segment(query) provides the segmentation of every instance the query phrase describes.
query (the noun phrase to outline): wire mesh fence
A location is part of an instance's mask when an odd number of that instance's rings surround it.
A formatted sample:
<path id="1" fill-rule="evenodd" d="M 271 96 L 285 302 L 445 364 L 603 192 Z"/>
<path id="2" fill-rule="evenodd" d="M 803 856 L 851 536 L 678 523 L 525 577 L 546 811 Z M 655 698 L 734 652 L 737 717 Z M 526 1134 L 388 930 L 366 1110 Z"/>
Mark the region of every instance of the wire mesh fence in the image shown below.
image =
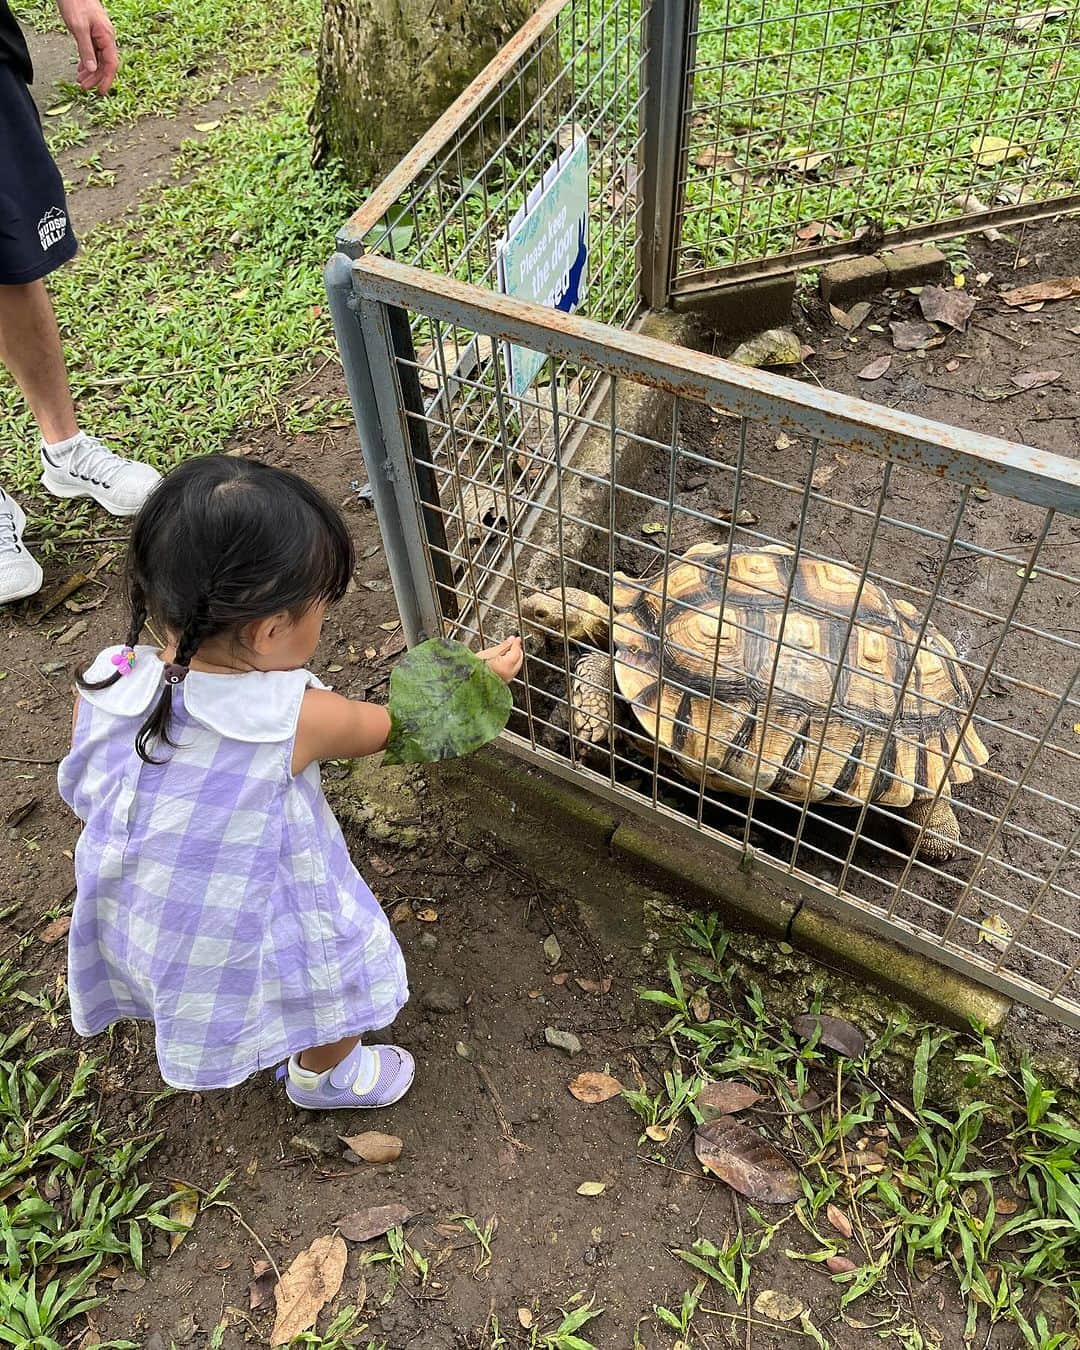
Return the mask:
<path id="1" fill-rule="evenodd" d="M 1050 73 L 1044 50 L 1074 23 L 1048 10 L 1036 25 L 938 10 L 938 0 L 823 8 L 793 0 L 762 14 L 676 0 L 549 0 L 343 228 L 327 288 L 403 624 L 410 641 L 437 631 L 485 645 L 514 630 L 530 638 L 508 738 L 517 752 L 702 841 L 1069 1022 L 1080 1025 L 1080 698 L 1077 633 L 1062 616 L 1079 593 L 1080 473 L 1074 463 L 642 339 L 627 331 L 642 302 L 785 248 L 824 253 L 849 247 L 861 221 L 847 203 L 862 200 L 886 228 L 905 212 L 939 230 L 952 201 L 952 173 L 996 199 L 1021 178 L 1039 210 L 1071 162 L 1066 133 L 1078 78 L 1070 51 Z M 499 251 L 551 168 L 584 143 L 588 159 L 587 265 L 577 313 L 556 313 L 499 294 Z M 972 130 L 987 78 L 1014 113 Z M 539 374 L 525 389 L 515 385 L 508 344 L 540 354 Z M 975 68 L 990 39 L 1004 43 L 1004 69 Z M 798 224 L 813 210 L 821 239 Z M 911 110 L 897 115 L 900 84 Z"/>
<path id="2" fill-rule="evenodd" d="M 704 0 L 688 6 L 683 53 L 688 66 L 671 279 L 676 290 L 761 267 L 764 262 L 788 268 L 863 245 L 968 231 L 995 218 L 1017 220 L 1080 203 L 1074 188 L 1080 152 L 1077 105 L 1080 94 L 1080 15 L 1074 6 L 1032 6 L 1030 12 L 1001 0 L 771 0 Z"/>
<path id="3" fill-rule="evenodd" d="M 649 8 L 642 0 L 548 0 L 448 115 L 375 192 L 345 226 L 338 241 L 347 251 L 377 253 L 482 287 L 496 289 L 498 248 L 528 205 L 529 192 L 576 143 L 587 146 L 588 184 L 587 269 L 581 291 L 585 312 L 616 326 L 629 322 L 640 307 L 640 196 L 638 182 L 644 119 L 641 112 L 643 39 Z M 505 494 L 498 489 L 506 469 L 528 459 L 534 474 L 554 450 L 550 413 L 541 400 L 508 408 L 470 375 L 490 360 L 491 340 L 471 336 L 460 345 L 419 312 L 409 316 L 409 334 L 398 333 L 398 346 L 416 352 L 415 399 L 456 399 L 456 417 L 427 444 L 428 428 L 412 426 L 418 457 L 458 468 L 465 486 L 444 501 L 445 482 L 425 480 L 424 488 L 437 506 L 427 525 L 442 532 L 451 553 L 478 548 L 489 524 L 504 523 Z M 592 378 L 560 369 L 554 374 L 564 402 L 577 410 L 590 398 Z"/>
<path id="4" fill-rule="evenodd" d="M 386 451 L 411 488 L 407 496 L 442 525 L 416 529 L 422 559 L 412 578 L 423 629 L 486 644 L 514 630 L 530 636 L 509 736 L 520 751 L 639 810 L 650 811 L 958 966 L 1080 1025 L 1080 741 L 1080 643 L 1059 612 L 1080 587 L 1073 556 L 1080 534 L 1080 473 L 1072 462 L 921 420 L 576 319 L 571 330 L 547 311 L 377 259 L 360 259 L 353 280 L 374 350 L 382 403 L 402 411 L 401 440 Z M 425 316 L 441 349 L 478 351 L 468 375 L 441 366 L 436 376 L 373 321 L 388 303 Z M 518 340 L 552 356 L 548 375 L 522 397 L 508 391 L 497 338 Z M 548 445 L 540 456 L 516 445 L 507 428 L 544 420 Z M 593 384 L 595 397 L 582 404 L 573 383 Z M 417 377 L 433 381 L 425 398 L 414 398 Z M 469 408 L 492 410 L 481 429 Z"/>

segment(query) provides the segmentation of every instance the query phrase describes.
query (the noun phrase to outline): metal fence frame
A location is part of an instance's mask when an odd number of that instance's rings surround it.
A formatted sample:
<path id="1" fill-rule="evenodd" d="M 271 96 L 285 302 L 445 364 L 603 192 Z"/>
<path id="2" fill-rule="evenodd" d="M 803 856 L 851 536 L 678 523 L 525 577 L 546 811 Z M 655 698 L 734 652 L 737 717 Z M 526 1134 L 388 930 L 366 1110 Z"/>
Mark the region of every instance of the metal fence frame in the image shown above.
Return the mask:
<path id="1" fill-rule="evenodd" d="M 405 637 L 410 644 L 447 629 L 484 639 L 484 607 L 510 578 L 520 606 L 517 548 L 535 536 L 545 517 L 558 523 L 555 556 L 565 585 L 563 522 L 574 519 L 562 498 L 562 476 L 588 431 L 609 421 L 614 455 L 616 382 L 628 379 L 663 396 L 718 406 L 736 418 L 767 420 L 778 429 L 837 444 L 884 467 L 886 485 L 893 466 L 919 466 L 950 485 L 1014 497 L 1047 513 L 1036 557 L 1054 512 L 1080 516 L 1080 465 L 1055 455 L 936 423 L 645 338 L 630 330 L 529 305 L 398 257 L 388 222 L 404 200 L 415 215 L 426 184 L 443 191 L 439 168 L 515 81 L 575 0 L 548 0 L 341 230 L 326 272 L 327 291 Z M 833 887 L 797 867 L 805 810 L 789 865 L 749 846 L 752 792 L 741 841 L 660 801 L 655 770 L 651 803 L 628 793 L 608 776 L 510 733 L 505 743 L 517 754 L 636 812 L 660 817 L 700 848 L 713 848 L 907 945 L 1079 1028 L 1080 999 L 1061 992 L 1078 974 L 1075 960 L 1054 988 L 1007 968 L 1008 949 L 995 958 L 956 939 L 959 905 L 938 934 L 893 912 L 877 912 L 844 886 L 868 803 L 863 806 L 842 875 Z M 695 4 L 689 0 L 641 0 L 639 176 L 636 215 L 637 273 L 644 302 L 656 307 L 671 299 L 683 141 L 688 106 Z M 499 345 L 510 341 L 550 355 L 551 393 L 547 409 L 540 394 L 530 402 L 534 421 L 549 423 L 541 449 L 508 430 Z M 494 382 L 485 416 L 499 415 L 482 473 L 455 443 L 453 396 L 480 390 L 482 366 Z M 465 493 L 481 488 L 505 499 L 508 517 L 494 531 L 496 555 L 478 563 L 467 538 Z M 1049 732 L 1049 723 L 1020 778 L 1006 780 L 1011 792 L 1004 811 L 971 854 L 982 868 Z M 523 447 L 538 478 L 525 511 L 514 513 L 510 455 Z M 557 377 L 585 366 L 592 372 L 563 427 Z M 1077 855 L 1080 829 L 1066 843 L 1022 923 L 1029 923 L 1047 889 L 1061 889 L 1059 873 Z M 440 485 L 438 456 L 446 453 L 455 492 L 448 501 Z M 428 442 L 442 414 L 449 425 L 449 452 Z M 1004 641 L 1028 578 L 1024 576 L 998 643 Z M 416 354 L 423 335 L 436 338 L 426 365 Z M 790 270 L 793 259 L 776 259 L 753 270 Z M 1010 220 L 1051 212 L 1042 204 L 1019 211 Z M 1075 704 L 1075 679 L 1061 695 L 1061 708 Z M 972 226 L 955 222 L 933 225 L 938 233 Z M 444 330 L 455 335 L 449 354 L 439 339 Z M 900 895 L 914 860 L 914 852 L 897 885 Z M 843 257 L 845 245 L 833 244 L 824 253 Z"/>
<path id="2" fill-rule="evenodd" d="M 702 0 L 656 0 L 649 17 L 648 49 L 663 96 L 647 105 L 653 124 L 648 144 L 663 147 L 658 188 L 659 216 L 653 239 L 655 267 L 647 296 L 650 304 L 697 302 L 739 279 L 776 276 L 866 254 L 868 242 L 853 231 L 830 242 L 802 243 L 793 236 L 797 220 L 790 221 L 791 247 L 746 254 L 741 242 L 728 264 L 687 268 L 687 187 L 694 178 L 709 183 L 710 211 L 718 185 L 731 169 L 721 163 L 694 171 L 694 119 L 698 116 L 699 40 L 711 27 L 702 18 Z M 998 168 L 996 188 L 1011 189 L 1017 200 L 985 204 L 976 195 L 996 190 L 973 156 L 968 165 L 965 151 L 950 150 L 948 165 L 957 175 L 947 204 L 941 199 L 926 219 L 912 218 L 901 228 L 872 228 L 870 252 L 912 243 L 940 241 L 990 228 L 1008 228 L 1080 209 L 1074 178 L 1065 168 L 1056 174 L 1059 157 L 1040 174 L 1044 186 L 1033 190 L 1025 180 L 1029 170 L 1009 172 L 1010 155 Z M 844 92 L 849 99 L 855 82 L 884 84 L 882 72 L 857 73 L 859 43 L 828 42 L 828 19 L 838 12 L 857 13 L 860 33 L 866 16 L 891 11 L 888 0 L 815 0 L 790 15 L 771 16 L 763 6 L 754 13 L 748 0 L 743 15 L 729 2 L 712 29 L 728 32 L 790 25 L 790 49 L 763 55 L 759 30 L 758 51 L 747 63 L 754 67 L 751 121 L 764 97 L 757 89 L 758 71 L 770 60 L 787 58 L 789 79 L 794 56 L 843 50 L 851 62 Z M 1023 16 L 992 16 L 993 0 L 962 16 L 962 0 L 936 31 L 929 17 L 933 0 L 923 0 L 922 18 L 901 36 L 917 43 L 933 30 L 946 35 L 943 68 L 947 65 L 958 33 L 982 35 L 996 24 L 1016 38 L 1010 25 L 1023 23 Z M 789 126 L 812 135 L 816 126 L 828 146 L 830 127 L 818 120 L 815 108 L 801 112 L 803 102 L 814 104 L 821 91 L 819 75 L 797 90 L 789 113 L 786 94 L 779 124 L 769 127 L 779 143 Z M 1040 101 L 1040 81 L 1023 76 L 1025 116 L 1035 122 L 1036 145 L 1048 111 Z M 827 25 L 818 47 L 800 48 L 795 26 L 825 16 Z M 1080 138 L 1080 78 L 1074 76 L 1064 82 L 1074 86 L 1065 118 Z M 880 187 L 881 170 L 870 173 L 868 159 L 856 183 L 860 193 Z M 891 129 L 878 139 L 897 154 L 908 110 L 905 102 L 893 142 Z M 998 59 L 997 90 L 1008 62 L 1020 56 L 1006 44 Z M 872 123 L 888 122 L 879 87 Z M 1019 117 L 1006 118 L 1007 139 L 1019 134 Z M 712 149 L 719 149 L 721 97 Z M 765 202 L 775 190 L 757 187 L 757 197 Z M 956 97 L 943 97 L 938 90 L 939 113 Z M 888 200 L 896 164 L 886 172 Z M 969 57 L 968 91 L 977 61 Z M 740 193 L 753 199 L 755 192 L 745 182 Z M 1052 90 L 1061 80 L 1056 73 L 1047 83 Z M 775 173 L 781 164 L 776 160 L 765 167 Z M 839 128 L 849 119 L 846 102 Z M 738 221 L 743 222 L 743 202 L 739 202 Z M 795 196 L 801 205 L 805 183 Z M 957 131 L 965 124 L 958 114 Z"/>

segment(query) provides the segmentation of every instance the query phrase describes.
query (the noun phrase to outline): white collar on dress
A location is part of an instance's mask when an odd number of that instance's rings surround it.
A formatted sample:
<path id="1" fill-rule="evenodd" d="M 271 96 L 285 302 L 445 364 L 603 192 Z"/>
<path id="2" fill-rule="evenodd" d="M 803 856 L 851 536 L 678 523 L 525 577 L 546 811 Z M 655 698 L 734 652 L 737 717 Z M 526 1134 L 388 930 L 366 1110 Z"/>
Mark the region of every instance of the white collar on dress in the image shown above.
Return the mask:
<path id="1" fill-rule="evenodd" d="M 295 731 L 304 692 L 309 688 L 324 689 L 329 688 L 306 669 L 286 671 L 252 672 L 230 675 L 191 671 L 180 687 L 185 709 L 195 721 L 230 739 L 248 742 L 275 742 L 290 739 Z M 80 698 L 116 717 L 145 717 L 163 689 L 163 665 L 155 647 L 139 645 L 135 649 L 136 657 L 133 667 L 111 685 L 99 690 L 78 689 Z M 126 648 L 114 645 L 99 654 L 84 675 L 91 682 L 101 681 L 117 671 L 112 658 Z"/>

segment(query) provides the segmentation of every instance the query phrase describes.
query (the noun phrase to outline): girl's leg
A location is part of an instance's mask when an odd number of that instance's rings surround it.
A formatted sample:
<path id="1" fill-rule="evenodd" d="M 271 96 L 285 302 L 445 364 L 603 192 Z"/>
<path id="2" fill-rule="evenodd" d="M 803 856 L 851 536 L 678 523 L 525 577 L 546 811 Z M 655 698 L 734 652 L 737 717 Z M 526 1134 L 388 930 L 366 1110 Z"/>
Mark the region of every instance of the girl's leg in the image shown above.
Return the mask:
<path id="1" fill-rule="evenodd" d="M 361 1040 L 360 1036 L 351 1036 L 329 1044 L 310 1048 L 301 1052 L 297 1060 L 301 1067 L 317 1074 L 323 1073 L 333 1068 L 349 1055 Z"/>

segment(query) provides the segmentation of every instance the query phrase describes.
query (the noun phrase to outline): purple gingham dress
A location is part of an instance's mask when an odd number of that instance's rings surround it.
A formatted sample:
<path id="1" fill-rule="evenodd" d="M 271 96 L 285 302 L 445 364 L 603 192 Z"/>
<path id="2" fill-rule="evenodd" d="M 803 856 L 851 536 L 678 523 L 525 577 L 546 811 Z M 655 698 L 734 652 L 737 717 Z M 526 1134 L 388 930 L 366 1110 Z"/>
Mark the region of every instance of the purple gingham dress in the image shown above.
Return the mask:
<path id="1" fill-rule="evenodd" d="M 61 795 L 85 824 L 75 852 L 77 892 L 69 938 L 69 993 L 73 1024 L 80 1035 L 92 1036 L 125 1017 L 153 1021 L 159 1066 L 166 1083 L 184 1089 L 227 1088 L 305 1048 L 389 1025 L 409 996 L 403 958 L 380 906 L 353 865 L 337 822 L 323 796 L 318 764 L 293 777 L 290 756 L 305 689 L 325 687 L 306 670 L 222 675 L 193 672 L 173 692 L 173 734 L 177 747 L 152 750 L 161 766 L 144 763 L 133 748 L 137 731 L 162 690 L 162 665 L 153 647 L 138 647 L 133 670 L 107 689 L 81 692 L 72 748 L 57 771 Z M 113 674 L 118 646 L 101 653 L 87 673 L 92 681 Z"/>

